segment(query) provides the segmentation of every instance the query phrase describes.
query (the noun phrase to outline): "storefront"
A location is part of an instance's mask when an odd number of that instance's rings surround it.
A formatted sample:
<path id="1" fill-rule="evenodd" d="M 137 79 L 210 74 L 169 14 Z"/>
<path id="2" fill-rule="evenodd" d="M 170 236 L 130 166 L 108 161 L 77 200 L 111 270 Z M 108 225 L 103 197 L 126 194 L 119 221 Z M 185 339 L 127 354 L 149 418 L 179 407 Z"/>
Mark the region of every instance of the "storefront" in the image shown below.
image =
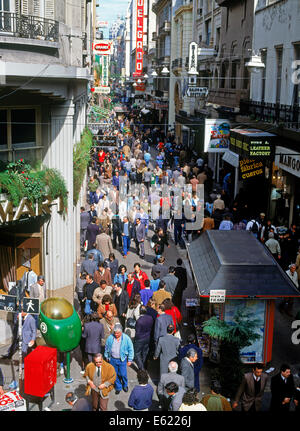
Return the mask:
<path id="1" fill-rule="evenodd" d="M 236 184 L 243 188 L 247 196 L 249 212 L 254 215 L 260 212 L 269 213 L 268 203 L 271 190 L 271 180 L 272 164 L 274 160 L 275 148 L 278 137 L 274 134 L 256 129 L 230 129 L 230 151 L 238 155 L 239 157 L 238 176 L 235 180 Z"/>
<path id="2" fill-rule="evenodd" d="M 196 306 L 193 321 L 200 345 L 203 350 L 203 354 L 214 362 L 218 362 L 219 353 L 217 340 L 211 339 L 202 332 L 202 323 L 213 316 L 228 322 L 232 322 L 236 311 L 239 307 L 246 308 L 261 321 L 256 331 L 260 336 L 256 342 L 241 351 L 242 362 L 249 363 L 261 362 L 266 363 L 272 360 L 273 333 L 275 310 L 275 298 L 295 297 L 299 298 L 300 294 L 292 282 L 261 243 L 248 231 L 217 231 L 211 230 L 204 233 L 187 248 L 192 274 L 199 297 L 199 306 Z M 219 303 L 212 303 L 212 297 L 213 291 L 224 291 L 224 301 Z"/>
<path id="3" fill-rule="evenodd" d="M 280 146 L 276 146 L 275 161 L 272 167 L 272 176 L 270 202 L 270 214 L 272 219 L 280 225 L 284 225 L 288 227 L 292 224 L 300 225 L 300 153 L 294 150 Z"/>

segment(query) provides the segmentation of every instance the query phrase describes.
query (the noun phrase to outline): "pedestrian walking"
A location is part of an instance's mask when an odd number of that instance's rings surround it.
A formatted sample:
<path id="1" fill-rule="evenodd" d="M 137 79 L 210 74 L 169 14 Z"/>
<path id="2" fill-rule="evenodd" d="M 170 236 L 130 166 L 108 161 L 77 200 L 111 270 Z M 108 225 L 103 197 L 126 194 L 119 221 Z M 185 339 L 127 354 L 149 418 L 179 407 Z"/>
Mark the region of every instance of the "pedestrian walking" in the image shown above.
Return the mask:
<path id="1" fill-rule="evenodd" d="M 196 343 L 196 338 L 194 334 L 189 334 L 187 337 L 187 344 L 179 349 L 179 361 L 183 361 L 181 360 L 186 356 L 187 352 L 191 349 L 195 350 L 197 353 L 197 360 L 193 363 L 194 371 L 194 387 L 198 390 L 196 391 L 200 392 L 200 385 L 199 376 L 201 369 L 203 365 L 203 355 L 202 350 Z"/>
<path id="2" fill-rule="evenodd" d="M 161 336 L 158 340 L 156 347 L 154 356 L 154 360 L 160 358 L 160 375 L 164 374 L 168 372 L 168 366 L 170 361 L 177 358 L 180 341 L 178 338 L 174 337 L 174 325 L 168 325 L 167 329 L 167 333 L 165 336 Z"/>
<path id="3" fill-rule="evenodd" d="M 88 362 L 92 362 L 94 354 L 101 352 L 101 348 L 102 340 L 104 337 L 104 330 L 103 326 L 100 322 L 99 316 L 97 313 L 93 313 L 89 322 L 85 323 L 83 329 L 82 336 L 85 340 L 85 352 Z"/>
<path id="4" fill-rule="evenodd" d="M 232 411 L 231 405 L 225 397 L 221 395 L 221 386 L 219 382 L 215 380 L 212 380 L 210 386 L 210 394 L 205 395 L 202 399 L 201 402 L 206 408 L 207 411 Z"/>
<path id="5" fill-rule="evenodd" d="M 87 365 L 85 374 L 84 375 L 87 383 L 85 396 L 92 394 L 92 399 L 93 411 L 98 411 L 99 409 L 102 411 L 107 411 L 107 409 L 109 398 L 109 394 L 113 388 L 116 380 L 116 372 L 113 366 L 103 359 L 103 357 L 100 353 L 96 353 L 93 358 L 93 362 L 91 362 Z"/>
<path id="6" fill-rule="evenodd" d="M 186 391 L 185 388 L 180 387 L 176 384 L 177 383 L 171 382 L 167 384 L 165 388 L 168 396 L 170 398 L 169 401 L 169 405 L 168 410 L 171 411 L 178 411 L 179 409 L 182 404 L 183 395 L 184 395 Z"/>
<path id="7" fill-rule="evenodd" d="M 242 411 L 251 412 L 256 412 L 261 410 L 262 399 L 267 383 L 268 379 L 268 375 L 265 373 L 263 373 L 263 364 L 258 363 L 253 366 L 252 372 L 244 374 L 243 379 L 239 387 L 232 406 L 234 410 L 238 405 L 239 400 L 241 400 L 241 405 Z"/>
<path id="8" fill-rule="evenodd" d="M 134 387 L 130 395 L 128 402 L 128 406 L 132 408 L 137 411 L 148 411 L 152 404 L 152 399 L 154 391 L 152 387 L 148 382 L 149 378 L 147 371 L 143 370 L 138 370 L 137 375 L 138 382 L 139 384 Z"/>
<path id="9" fill-rule="evenodd" d="M 280 368 L 280 372 L 276 375 L 271 378 L 271 392 L 272 396 L 271 400 L 270 411 L 278 413 L 288 412 L 290 409 L 291 400 L 295 397 L 295 387 L 293 375 L 291 374 L 291 370 L 290 366 L 286 364 L 282 364 Z"/>
<path id="10" fill-rule="evenodd" d="M 135 356 L 135 361 L 139 369 L 146 369 L 146 360 L 149 350 L 151 333 L 154 325 L 154 318 L 147 314 L 147 310 L 145 306 L 141 306 L 139 311 L 140 315 L 136 321 L 135 330 L 134 348 Z"/>
<path id="11" fill-rule="evenodd" d="M 183 375 L 185 379 L 185 384 L 187 389 L 194 388 L 195 386 L 194 367 L 194 363 L 197 361 L 198 357 L 197 352 L 196 350 L 191 348 L 187 351 L 186 355 L 181 361 L 180 368 L 181 366 L 181 375 Z"/>
<path id="12" fill-rule="evenodd" d="M 114 327 L 114 333 L 108 337 L 105 346 L 105 351 L 104 355 L 107 360 L 115 369 L 117 377 L 115 381 L 115 390 L 116 394 L 120 393 L 122 389 L 126 392 L 128 392 L 127 366 L 130 366 L 133 360 L 134 356 L 134 350 L 132 342 L 129 337 L 125 334 L 123 332 L 121 324 L 116 324 Z"/>
<path id="13" fill-rule="evenodd" d="M 164 304 L 163 306 L 162 304 L 158 306 L 158 315 L 155 321 L 154 336 L 154 341 L 157 346 L 157 344 L 159 340 L 159 338 L 165 336 L 167 333 L 167 328 L 169 325 L 173 325 L 173 321 L 171 316 L 166 314 Z"/>

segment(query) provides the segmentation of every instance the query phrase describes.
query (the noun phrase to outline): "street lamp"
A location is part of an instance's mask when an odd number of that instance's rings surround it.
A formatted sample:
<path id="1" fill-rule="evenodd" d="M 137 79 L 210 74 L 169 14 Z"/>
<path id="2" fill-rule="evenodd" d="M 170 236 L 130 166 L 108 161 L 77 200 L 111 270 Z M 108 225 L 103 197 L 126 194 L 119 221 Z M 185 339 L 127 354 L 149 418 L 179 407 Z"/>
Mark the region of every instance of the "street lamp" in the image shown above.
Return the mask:
<path id="1" fill-rule="evenodd" d="M 165 65 L 161 72 L 162 75 L 168 75 L 170 73 L 167 67 Z"/>
<path id="2" fill-rule="evenodd" d="M 265 64 L 262 62 L 261 57 L 260 55 L 252 55 L 252 56 L 249 62 L 248 61 L 245 65 L 248 69 L 250 73 L 252 72 L 257 73 L 263 69 L 264 67 L 265 69 Z"/>

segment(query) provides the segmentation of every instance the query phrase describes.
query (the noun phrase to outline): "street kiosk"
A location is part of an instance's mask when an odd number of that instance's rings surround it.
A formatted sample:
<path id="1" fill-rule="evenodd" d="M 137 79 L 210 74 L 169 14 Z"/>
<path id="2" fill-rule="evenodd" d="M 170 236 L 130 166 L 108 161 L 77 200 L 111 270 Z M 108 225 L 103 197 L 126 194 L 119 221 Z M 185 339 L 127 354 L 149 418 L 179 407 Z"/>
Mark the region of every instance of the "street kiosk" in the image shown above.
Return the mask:
<path id="1" fill-rule="evenodd" d="M 294 298 L 299 298 L 300 293 L 288 276 L 281 268 L 263 244 L 259 242 L 250 231 L 219 231 L 211 230 L 205 232 L 187 247 L 188 256 L 193 276 L 200 302 L 194 313 L 194 323 L 199 343 L 204 355 L 214 362 L 219 362 L 219 345 L 217 340 L 210 339 L 208 335 L 203 333 L 201 324 L 212 316 L 216 316 L 220 319 L 231 323 L 238 307 L 245 307 L 255 314 L 255 318 L 259 319 L 261 323 L 257 332 L 262 336 L 251 345 L 241 350 L 241 361 L 249 364 L 257 362 L 268 363 L 272 358 L 273 332 L 274 327 L 275 299 Z"/>

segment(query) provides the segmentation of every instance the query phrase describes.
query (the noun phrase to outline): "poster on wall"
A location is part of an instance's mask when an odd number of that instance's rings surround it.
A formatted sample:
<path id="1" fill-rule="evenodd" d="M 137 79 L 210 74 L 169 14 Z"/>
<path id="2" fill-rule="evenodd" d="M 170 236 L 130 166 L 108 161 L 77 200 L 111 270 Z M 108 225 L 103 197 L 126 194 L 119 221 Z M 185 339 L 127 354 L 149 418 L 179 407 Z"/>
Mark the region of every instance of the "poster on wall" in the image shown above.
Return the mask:
<path id="1" fill-rule="evenodd" d="M 224 152 L 229 150 L 230 138 L 230 124 L 228 120 L 216 119 L 206 119 L 205 122 L 204 152 Z"/>
<path id="2" fill-rule="evenodd" d="M 224 320 L 229 323 L 233 322 L 234 316 L 238 308 L 239 307 L 248 309 L 260 322 L 260 324 L 256 332 L 261 337 L 252 344 L 253 345 L 248 346 L 241 350 L 240 356 L 243 363 L 248 363 L 263 362 L 264 350 L 264 331 L 266 302 L 262 300 L 227 300 L 225 308 Z"/>

